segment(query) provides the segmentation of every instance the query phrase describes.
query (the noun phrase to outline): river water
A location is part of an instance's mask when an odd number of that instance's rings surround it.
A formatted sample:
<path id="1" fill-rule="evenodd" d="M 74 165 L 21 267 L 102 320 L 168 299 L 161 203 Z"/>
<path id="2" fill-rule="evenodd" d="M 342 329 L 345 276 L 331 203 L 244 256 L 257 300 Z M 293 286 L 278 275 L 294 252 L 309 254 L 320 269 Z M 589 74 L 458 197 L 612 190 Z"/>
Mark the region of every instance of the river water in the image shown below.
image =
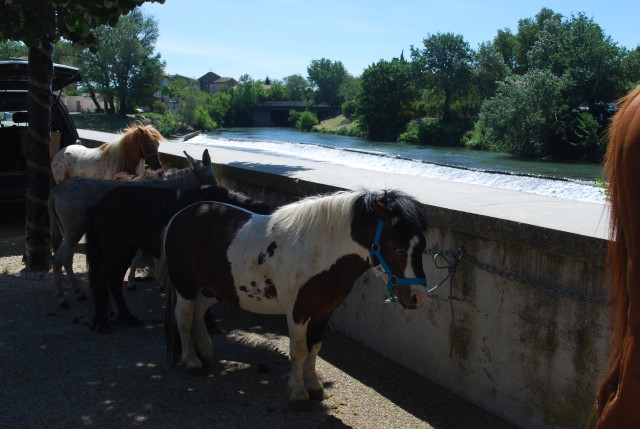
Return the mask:
<path id="1" fill-rule="evenodd" d="M 589 202 L 604 203 L 605 197 L 602 189 L 595 185 L 594 179 L 602 177 L 601 165 L 586 163 L 565 163 L 528 160 L 505 154 L 467 150 L 463 148 L 445 148 L 415 145 L 393 142 L 372 142 L 362 139 L 331 134 L 311 133 L 283 128 L 230 128 L 199 135 L 191 139 L 190 143 L 271 155 L 294 159 L 302 159 L 346 166 L 475 184 Z"/>

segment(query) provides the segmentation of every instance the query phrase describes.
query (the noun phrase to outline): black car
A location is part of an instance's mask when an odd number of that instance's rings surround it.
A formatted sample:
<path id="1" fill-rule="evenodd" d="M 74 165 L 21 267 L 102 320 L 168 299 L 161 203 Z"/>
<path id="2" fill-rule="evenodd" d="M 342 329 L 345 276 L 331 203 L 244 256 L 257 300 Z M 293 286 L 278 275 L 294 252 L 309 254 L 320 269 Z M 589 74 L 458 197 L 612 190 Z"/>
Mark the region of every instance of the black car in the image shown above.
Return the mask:
<path id="1" fill-rule="evenodd" d="M 0 207 L 14 207 L 25 203 L 25 176 L 27 145 L 27 107 L 28 61 L 12 59 L 7 61 L 0 61 Z M 76 127 L 60 97 L 62 88 L 82 80 L 78 68 L 58 64 L 54 64 L 52 111 L 52 151 L 77 142 L 79 137 Z"/>

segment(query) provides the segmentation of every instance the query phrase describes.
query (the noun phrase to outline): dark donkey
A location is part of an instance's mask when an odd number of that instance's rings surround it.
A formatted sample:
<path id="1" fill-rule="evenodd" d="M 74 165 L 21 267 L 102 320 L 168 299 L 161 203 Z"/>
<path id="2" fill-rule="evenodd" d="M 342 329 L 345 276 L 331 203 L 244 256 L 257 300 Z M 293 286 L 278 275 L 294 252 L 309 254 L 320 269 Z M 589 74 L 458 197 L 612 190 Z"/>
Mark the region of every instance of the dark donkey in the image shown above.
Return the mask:
<path id="1" fill-rule="evenodd" d="M 110 190 L 96 205 L 87 220 L 86 237 L 86 252 L 89 269 L 90 284 L 94 294 L 95 304 L 94 324 L 99 332 L 109 332 L 108 305 L 108 288 L 115 299 L 118 309 L 117 321 L 129 325 L 138 325 L 143 323 L 129 311 L 122 293 L 123 278 L 138 248 L 159 259 L 161 252 L 160 242 L 163 229 L 175 213 L 194 202 L 210 200 L 228 203 L 267 215 L 273 211 L 266 203 L 254 202 L 251 198 L 219 186 L 203 186 L 182 191 L 173 189 L 159 188 L 120 187 Z"/>

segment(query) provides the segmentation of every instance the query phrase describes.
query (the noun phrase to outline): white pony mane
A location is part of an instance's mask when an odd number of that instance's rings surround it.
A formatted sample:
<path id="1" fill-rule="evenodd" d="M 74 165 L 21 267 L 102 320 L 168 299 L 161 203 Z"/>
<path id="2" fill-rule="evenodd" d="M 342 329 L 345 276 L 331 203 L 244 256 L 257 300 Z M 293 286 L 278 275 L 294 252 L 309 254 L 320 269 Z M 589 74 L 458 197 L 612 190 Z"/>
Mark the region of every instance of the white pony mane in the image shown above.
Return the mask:
<path id="1" fill-rule="evenodd" d="M 346 234 L 345 229 L 349 230 L 354 211 L 354 203 L 364 192 L 339 191 L 331 194 L 312 196 L 281 207 L 271 215 L 269 229 L 275 226 L 291 235 L 294 242 L 304 235 L 311 233 L 322 233 L 337 238 Z"/>

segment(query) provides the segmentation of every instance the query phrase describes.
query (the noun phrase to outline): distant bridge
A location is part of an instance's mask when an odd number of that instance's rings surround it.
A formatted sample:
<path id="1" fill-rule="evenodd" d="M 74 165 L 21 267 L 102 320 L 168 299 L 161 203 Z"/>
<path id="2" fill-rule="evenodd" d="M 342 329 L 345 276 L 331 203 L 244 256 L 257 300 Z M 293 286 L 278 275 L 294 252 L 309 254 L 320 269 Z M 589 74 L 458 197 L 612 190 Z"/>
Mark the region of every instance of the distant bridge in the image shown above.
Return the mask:
<path id="1" fill-rule="evenodd" d="M 340 114 L 341 108 L 333 108 L 327 103 L 320 103 L 316 105 L 309 105 L 308 103 L 300 101 L 267 101 L 258 105 L 253 109 L 252 116 L 253 126 L 290 126 L 288 119 L 290 110 L 301 112 L 308 110 L 313 113 L 321 120 Z"/>

